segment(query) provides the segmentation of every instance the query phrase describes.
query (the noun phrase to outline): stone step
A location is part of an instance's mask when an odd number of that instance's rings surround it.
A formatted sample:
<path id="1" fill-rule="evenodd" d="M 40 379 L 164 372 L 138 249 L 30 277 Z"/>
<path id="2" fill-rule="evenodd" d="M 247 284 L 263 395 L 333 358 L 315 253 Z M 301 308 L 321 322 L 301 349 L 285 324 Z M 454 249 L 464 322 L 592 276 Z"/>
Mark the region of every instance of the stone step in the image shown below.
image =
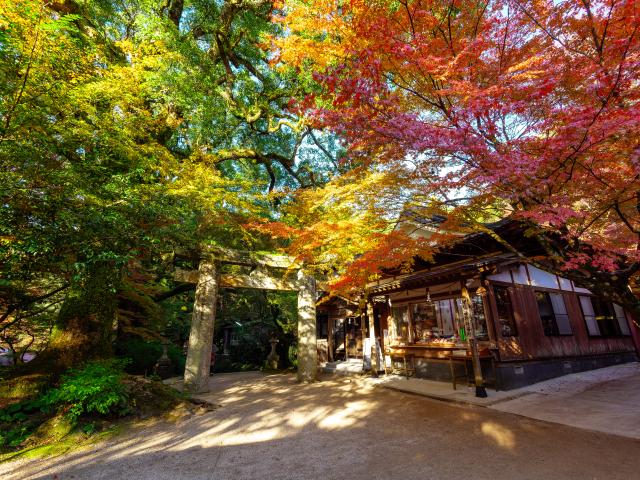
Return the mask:
<path id="1" fill-rule="evenodd" d="M 325 373 L 352 374 L 362 373 L 363 369 L 363 363 L 362 359 L 350 359 L 346 361 L 327 362 L 323 367 L 322 370 Z"/>

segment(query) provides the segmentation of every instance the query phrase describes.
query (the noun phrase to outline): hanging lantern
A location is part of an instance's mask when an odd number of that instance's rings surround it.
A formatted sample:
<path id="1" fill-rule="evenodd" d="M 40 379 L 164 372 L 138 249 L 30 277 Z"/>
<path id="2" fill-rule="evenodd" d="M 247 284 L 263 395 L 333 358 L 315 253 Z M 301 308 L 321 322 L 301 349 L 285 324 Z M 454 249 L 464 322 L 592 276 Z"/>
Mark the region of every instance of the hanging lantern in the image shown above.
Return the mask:
<path id="1" fill-rule="evenodd" d="M 433 303 L 430 295 L 430 291 L 428 287 L 426 289 L 426 303 L 430 305 Z"/>

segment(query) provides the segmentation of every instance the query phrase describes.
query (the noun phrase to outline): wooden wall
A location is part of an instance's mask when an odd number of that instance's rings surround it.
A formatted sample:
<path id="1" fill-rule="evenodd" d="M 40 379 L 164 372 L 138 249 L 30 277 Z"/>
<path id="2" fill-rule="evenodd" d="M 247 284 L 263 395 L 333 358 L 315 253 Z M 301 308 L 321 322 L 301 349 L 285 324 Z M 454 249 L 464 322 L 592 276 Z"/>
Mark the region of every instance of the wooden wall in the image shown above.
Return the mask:
<path id="1" fill-rule="evenodd" d="M 501 337 L 497 322 L 497 311 L 492 287 L 488 289 L 489 309 L 491 313 L 489 320 L 496 333 L 501 360 L 527 360 L 624 352 L 635 351 L 632 336 L 607 338 L 589 337 L 583 317 L 577 293 L 556 291 L 563 294 L 573 334 L 565 336 L 545 336 L 539 316 L 535 297 L 534 288 L 522 285 L 506 284 L 495 282 L 496 285 L 503 285 L 509 288 L 518 333 L 518 337 Z"/>

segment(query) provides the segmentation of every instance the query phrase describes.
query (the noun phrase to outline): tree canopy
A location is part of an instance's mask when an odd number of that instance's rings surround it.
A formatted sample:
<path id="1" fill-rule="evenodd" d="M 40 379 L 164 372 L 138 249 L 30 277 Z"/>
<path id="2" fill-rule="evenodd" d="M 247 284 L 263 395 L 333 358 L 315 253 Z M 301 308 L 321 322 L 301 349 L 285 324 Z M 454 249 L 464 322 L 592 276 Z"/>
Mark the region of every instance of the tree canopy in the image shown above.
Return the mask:
<path id="1" fill-rule="evenodd" d="M 67 297 L 58 327 L 64 331 L 76 318 L 100 315 L 94 310 L 107 308 L 103 324 L 107 326 L 121 303 L 131 301 L 130 287 L 148 299 L 161 287 L 177 254 L 188 256 L 204 243 L 247 248 L 271 248 L 268 241 L 243 227 L 252 220 L 273 218 L 277 204 L 286 200 L 289 190 L 321 184 L 335 168 L 328 156 L 309 147 L 328 139 L 310 133 L 304 119 L 289 110 L 289 100 L 305 88 L 294 73 L 272 69 L 266 39 L 282 28 L 271 22 L 271 2 L 257 0 L 227 1 L 140 0 L 124 1 L 27 0 L 3 3 L 0 7 L 0 294 L 3 310 L 0 330 L 30 310 L 45 308 L 51 291 Z M 86 307 L 71 308 L 68 304 L 75 298 Z"/>
<path id="2" fill-rule="evenodd" d="M 112 334 L 114 318 L 124 332 L 151 332 L 149 325 L 162 316 L 156 302 L 183 291 L 170 283 L 173 264 L 194 259 L 203 243 L 257 250 L 287 250 L 320 272 L 335 276 L 334 289 L 354 291 L 387 267 L 410 263 L 415 254 L 429 259 L 435 248 L 457 240 L 460 233 L 483 232 L 496 236 L 486 223 L 508 217 L 520 221 L 545 249 L 544 258 L 529 258 L 613 299 L 640 315 L 640 303 L 634 292 L 640 268 L 640 145 L 638 141 L 640 52 L 640 12 L 634 0 L 398 0 L 281 0 L 19 0 L 0 4 L 0 335 L 11 339 L 17 325 L 52 332 L 63 351 L 67 341 L 98 353 Z M 400 227 L 406 211 L 446 219 L 429 239 L 412 236 Z M 525 258 L 527 254 L 497 235 L 504 247 Z"/>
<path id="3" fill-rule="evenodd" d="M 313 238 L 317 256 L 327 256 L 326 248 L 350 252 L 352 263 L 337 255 L 346 276 L 360 283 L 387 263 L 419 253 L 428 256 L 434 243 L 418 244 L 392 228 L 407 207 L 424 216 L 440 215 L 447 218 L 433 241 L 441 245 L 456 238 L 449 234 L 482 231 L 492 234 L 485 222 L 509 216 L 526 224 L 528 234 L 537 237 L 545 249 L 546 265 L 586 286 L 636 308 L 638 299 L 628 291 L 640 271 L 639 158 L 638 128 L 639 110 L 640 11 L 636 1 L 528 0 L 465 1 L 411 0 L 388 1 L 352 0 L 346 2 L 289 0 L 282 2 L 278 21 L 289 34 L 274 38 L 282 62 L 312 78 L 319 85 L 314 94 L 298 99 L 296 106 L 314 126 L 339 132 L 346 144 L 350 158 L 361 165 L 314 193 L 313 208 L 332 213 L 317 215 L 314 223 L 302 222 L 301 237 Z M 351 237 L 360 237 L 360 223 L 351 221 L 336 243 L 336 232 L 325 224 L 330 221 L 340 228 L 342 219 L 369 216 L 379 220 L 368 223 L 378 235 L 367 234 L 360 246 Z M 309 241 L 304 241 L 299 250 L 309 250 Z M 499 237 L 507 249 L 517 250 Z"/>

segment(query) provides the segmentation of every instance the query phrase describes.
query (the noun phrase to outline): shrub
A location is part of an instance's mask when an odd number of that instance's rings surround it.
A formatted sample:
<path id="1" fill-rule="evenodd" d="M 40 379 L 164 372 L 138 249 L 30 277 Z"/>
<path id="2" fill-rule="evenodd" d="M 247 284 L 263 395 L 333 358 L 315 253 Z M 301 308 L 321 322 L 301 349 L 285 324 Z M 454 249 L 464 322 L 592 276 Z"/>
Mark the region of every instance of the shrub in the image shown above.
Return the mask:
<path id="1" fill-rule="evenodd" d="M 41 399 L 37 399 L 31 399 L 16 403 L 0 410 L 0 447 L 15 447 L 22 443 L 38 426 L 44 416 L 39 413 L 43 406 Z"/>
<path id="2" fill-rule="evenodd" d="M 174 344 L 170 344 L 168 348 L 168 356 L 172 363 L 175 373 L 179 375 L 183 374 L 185 367 L 186 357 L 183 352 L 182 348 Z"/>
<path id="3" fill-rule="evenodd" d="M 292 367 L 297 368 L 298 362 L 297 354 L 298 354 L 297 344 L 292 344 L 289 346 L 288 353 L 288 358 L 289 362 Z"/>
<path id="4" fill-rule="evenodd" d="M 35 425 L 26 425 L 21 423 L 16 426 L 11 427 L 4 429 L 0 432 L 0 447 L 16 447 L 22 443 L 35 429 Z"/>
<path id="5" fill-rule="evenodd" d="M 42 403 L 47 406 L 63 408 L 75 423 L 82 414 L 91 413 L 97 413 L 102 415 L 115 414 L 123 415 L 129 412 L 128 401 L 128 395 L 126 387 L 123 383 L 124 371 L 127 362 L 123 360 L 110 359 L 106 360 L 89 362 L 79 369 L 71 369 L 63 378 L 59 387 L 48 391 L 42 399 Z"/>
<path id="6" fill-rule="evenodd" d="M 214 366 L 214 373 L 224 373 L 231 372 L 235 371 L 234 365 L 229 356 L 225 355 L 217 355 L 216 362 Z"/>

